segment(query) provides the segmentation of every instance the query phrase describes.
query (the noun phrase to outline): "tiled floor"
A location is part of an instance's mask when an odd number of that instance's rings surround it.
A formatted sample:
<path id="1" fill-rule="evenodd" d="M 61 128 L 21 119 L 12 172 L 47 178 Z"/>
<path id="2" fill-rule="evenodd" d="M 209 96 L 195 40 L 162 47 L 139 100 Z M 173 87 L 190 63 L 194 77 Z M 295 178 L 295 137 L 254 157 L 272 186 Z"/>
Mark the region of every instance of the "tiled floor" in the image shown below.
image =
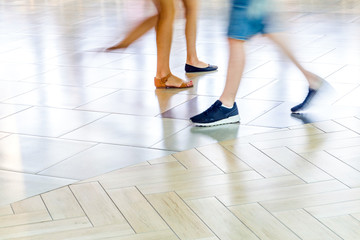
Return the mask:
<path id="1" fill-rule="evenodd" d="M 360 114 L 360 2 L 347 0 L 335 1 L 286 1 L 286 7 L 280 11 L 286 20 L 294 49 L 304 66 L 325 78 L 329 83 L 323 96 L 319 97 L 316 106 L 300 119 L 290 115 L 289 108 L 303 99 L 307 87 L 300 73 L 265 39 L 257 37 L 247 45 L 248 59 L 242 84 L 237 99 L 241 116 L 241 124 L 208 128 L 192 127 L 188 120 L 190 116 L 203 110 L 219 96 L 225 80 L 228 54 L 226 33 L 228 2 L 221 0 L 202 1 L 199 17 L 198 53 L 202 60 L 219 65 L 219 71 L 210 74 L 186 76 L 183 70 L 185 55 L 184 24 L 181 7 L 176 19 L 171 64 L 174 74 L 194 80 L 195 87 L 187 90 L 156 90 L 153 85 L 155 70 L 156 51 L 154 31 L 150 32 L 126 50 L 106 53 L 99 50 L 119 40 L 134 24 L 154 11 L 152 4 L 145 0 L 125 0 L 95 1 L 75 0 L 62 1 L 54 0 L 0 0 L 0 206 L 72 183 L 131 165 L 201 146 L 262 132 L 295 126 L 305 123 L 350 117 Z"/>
<path id="2" fill-rule="evenodd" d="M 291 127 L 275 131 L 255 134 L 199 147 L 157 158 L 82 181 L 0 207 L 0 240 L 6 240 L 101 240 L 236 240 L 240 239 L 253 240 L 315 240 L 358 240 L 360 235 L 360 115 L 354 117 L 344 118 Z M 105 160 L 119 153 L 103 148 L 95 152 L 108 150 L 112 154 L 104 156 Z"/>

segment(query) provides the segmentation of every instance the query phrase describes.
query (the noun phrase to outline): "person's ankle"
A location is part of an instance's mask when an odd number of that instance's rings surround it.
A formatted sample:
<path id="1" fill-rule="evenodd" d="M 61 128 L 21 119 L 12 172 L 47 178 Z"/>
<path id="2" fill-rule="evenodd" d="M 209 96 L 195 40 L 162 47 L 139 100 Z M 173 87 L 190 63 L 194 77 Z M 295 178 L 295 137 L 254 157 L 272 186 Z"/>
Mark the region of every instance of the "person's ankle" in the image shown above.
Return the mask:
<path id="1" fill-rule="evenodd" d="M 156 78 L 160 79 L 169 76 L 167 75 L 171 75 L 171 74 L 170 70 L 169 72 L 160 72 L 156 74 L 155 78 Z"/>
<path id="2" fill-rule="evenodd" d="M 312 89 L 316 90 L 319 89 L 323 81 L 320 77 L 316 76 L 316 77 L 309 79 L 309 88 Z"/>
<path id="3" fill-rule="evenodd" d="M 309 88 L 312 89 L 316 90 L 320 87 L 322 83 L 322 79 L 318 76 L 316 74 L 309 72 L 307 72 L 304 74 L 307 79 L 309 84 Z"/>
<path id="4" fill-rule="evenodd" d="M 199 64 L 199 60 L 188 60 L 187 59 L 186 64 L 193 66 L 195 66 Z"/>
<path id="5" fill-rule="evenodd" d="M 221 101 L 222 105 L 223 106 L 227 108 L 232 108 L 234 105 L 234 101 L 231 101 L 223 99 L 220 98 L 219 100 Z"/>

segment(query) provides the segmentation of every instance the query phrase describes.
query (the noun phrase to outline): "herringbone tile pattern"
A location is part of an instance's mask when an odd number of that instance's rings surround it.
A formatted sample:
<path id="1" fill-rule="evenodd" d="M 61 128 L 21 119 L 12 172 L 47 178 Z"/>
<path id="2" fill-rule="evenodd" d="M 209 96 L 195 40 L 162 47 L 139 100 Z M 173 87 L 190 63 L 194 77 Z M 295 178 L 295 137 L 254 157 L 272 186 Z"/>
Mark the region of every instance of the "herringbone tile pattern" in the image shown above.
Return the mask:
<path id="1" fill-rule="evenodd" d="M 227 240 L 252 239 L 287 240 L 300 239 L 309 240 L 317 239 L 324 240 L 336 239 L 357 240 L 360 236 L 360 117 L 348 118 L 322 122 L 253 135 L 188 150 L 115 171 L 55 190 L 18 202 L 0 208 L 0 239 L 67 240 L 97 239 L 122 240 L 209 240 L 216 239 Z"/>

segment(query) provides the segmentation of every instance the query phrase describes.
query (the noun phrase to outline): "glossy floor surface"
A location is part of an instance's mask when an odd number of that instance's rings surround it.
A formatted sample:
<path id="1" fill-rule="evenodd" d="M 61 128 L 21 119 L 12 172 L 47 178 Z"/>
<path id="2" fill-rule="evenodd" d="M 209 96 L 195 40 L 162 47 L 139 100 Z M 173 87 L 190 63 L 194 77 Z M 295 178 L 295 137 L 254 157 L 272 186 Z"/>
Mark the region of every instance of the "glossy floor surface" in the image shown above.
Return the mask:
<path id="1" fill-rule="evenodd" d="M 85 1 L 81 0 L 22 0 L 14 1 L 0 0 L 0 194 L 0 206 L 111 171 L 190 149 L 257 133 L 271 131 L 312 122 L 351 117 L 360 114 L 360 5 L 358 1 L 330 1 L 325 4 L 321 1 L 285 1 L 285 7 L 279 10 L 290 36 L 289 41 L 302 64 L 327 80 L 324 93 L 306 115 L 291 117 L 289 109 L 303 99 L 307 90 L 307 85 L 302 76 L 277 50 L 267 39 L 257 37 L 247 44 L 247 64 L 237 100 L 241 117 L 241 124 L 206 128 L 195 128 L 189 123 L 188 118 L 210 106 L 221 93 L 226 77 L 228 50 L 226 35 L 228 3 L 221 0 L 201 1 L 198 30 L 198 54 L 202 60 L 220 66 L 217 72 L 200 75 L 185 75 L 184 70 L 186 48 L 184 36 L 183 8 L 179 5 L 172 48 L 171 65 L 173 73 L 181 77 L 193 80 L 195 87 L 187 90 L 156 90 L 153 85 L 156 65 L 155 33 L 151 31 L 129 48 L 109 53 L 101 50 L 120 40 L 129 29 L 145 17 L 155 12 L 151 2 L 144 0 Z"/>
<path id="2" fill-rule="evenodd" d="M 0 207 L 0 240 L 84 240 L 88 239 L 129 240 L 258 240 L 358 240 L 360 234 L 360 116 L 325 121 L 229 140 L 183 151 L 128 167 L 35 196 L 24 200 Z"/>

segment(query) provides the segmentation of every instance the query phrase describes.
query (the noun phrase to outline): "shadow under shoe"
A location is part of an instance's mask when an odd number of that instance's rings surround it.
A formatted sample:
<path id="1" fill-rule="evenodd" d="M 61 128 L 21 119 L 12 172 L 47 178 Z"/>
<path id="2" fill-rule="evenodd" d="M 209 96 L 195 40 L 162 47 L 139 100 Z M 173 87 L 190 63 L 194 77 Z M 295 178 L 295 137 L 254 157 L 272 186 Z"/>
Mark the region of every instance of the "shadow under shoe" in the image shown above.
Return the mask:
<path id="1" fill-rule="evenodd" d="M 301 120 L 303 124 L 306 124 L 315 122 L 316 121 L 312 118 L 311 117 L 309 114 L 301 113 L 291 113 L 291 117 Z"/>

